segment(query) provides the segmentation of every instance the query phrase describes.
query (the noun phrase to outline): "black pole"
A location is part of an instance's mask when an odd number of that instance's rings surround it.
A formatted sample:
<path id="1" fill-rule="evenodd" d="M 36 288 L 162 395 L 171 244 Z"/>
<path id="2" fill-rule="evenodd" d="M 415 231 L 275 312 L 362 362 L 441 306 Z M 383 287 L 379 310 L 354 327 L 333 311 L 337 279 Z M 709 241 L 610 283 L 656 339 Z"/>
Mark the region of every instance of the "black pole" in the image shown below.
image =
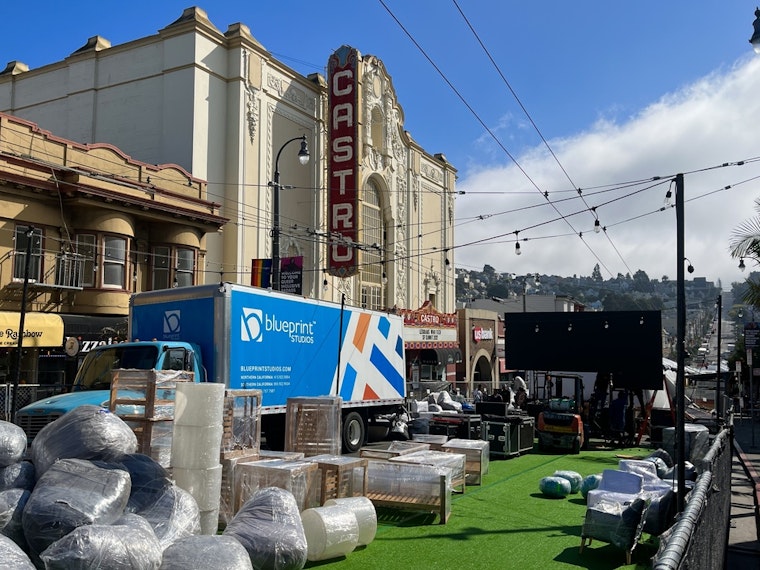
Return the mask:
<path id="1" fill-rule="evenodd" d="M 302 147 L 299 153 L 300 158 L 303 154 L 308 160 L 308 153 L 306 149 L 306 136 L 295 137 L 285 142 L 280 148 L 276 156 L 275 165 L 274 180 L 272 184 L 273 190 L 273 217 L 272 240 L 272 253 L 271 286 L 273 290 L 279 291 L 281 287 L 280 246 L 280 192 L 281 188 L 280 184 L 279 161 L 280 156 L 287 145 L 295 141 L 302 141 Z"/>
<path id="2" fill-rule="evenodd" d="M 722 293 L 717 296 L 717 370 L 716 393 L 716 413 L 719 426 L 722 422 L 722 408 L 721 381 L 721 332 L 722 310 Z"/>
<path id="3" fill-rule="evenodd" d="M 11 421 L 15 422 L 16 413 L 18 404 L 17 397 L 20 382 L 22 359 L 22 352 L 24 333 L 26 309 L 26 301 L 28 289 L 29 276 L 31 261 L 32 243 L 34 232 L 34 226 L 29 226 L 26 232 L 27 242 L 24 272 L 24 280 L 22 288 L 22 293 L 19 323 L 16 363 L 16 368 L 14 372 L 13 388 L 11 410 Z"/>
<path id="4" fill-rule="evenodd" d="M 676 404 L 675 451 L 677 470 L 677 512 L 683 512 L 685 501 L 685 377 L 684 373 L 685 359 L 685 334 L 686 322 L 684 270 L 685 255 L 684 240 L 684 183 L 683 174 L 679 173 L 676 177 L 676 197 L 675 201 L 676 213 L 677 249 L 676 253 L 677 259 L 677 359 Z"/>
<path id="5" fill-rule="evenodd" d="M 340 382 L 341 378 L 340 376 L 341 356 L 343 340 L 342 332 L 343 326 L 343 321 L 345 305 L 345 293 L 342 293 L 341 297 L 341 301 L 338 336 L 338 352 L 337 357 L 336 380 L 336 395 L 340 397 L 340 388 L 341 390 Z"/>

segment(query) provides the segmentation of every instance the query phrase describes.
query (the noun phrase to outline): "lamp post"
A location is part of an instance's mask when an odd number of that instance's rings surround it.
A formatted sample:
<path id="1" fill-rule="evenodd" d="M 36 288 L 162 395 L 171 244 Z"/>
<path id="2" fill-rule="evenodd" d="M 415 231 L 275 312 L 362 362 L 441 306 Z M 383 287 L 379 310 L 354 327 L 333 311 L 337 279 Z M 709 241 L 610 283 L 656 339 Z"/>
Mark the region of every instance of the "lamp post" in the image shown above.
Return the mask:
<path id="1" fill-rule="evenodd" d="M 295 137 L 285 142 L 279 150 L 276 156 L 275 164 L 274 181 L 270 184 L 273 188 L 273 216 L 272 239 L 272 253 L 271 286 L 273 290 L 280 290 L 280 222 L 280 191 L 282 187 L 280 183 L 279 160 L 281 154 L 288 144 L 300 140 L 301 142 L 301 147 L 298 154 L 299 161 L 301 165 L 306 165 L 309 160 L 309 155 L 306 136 L 304 135 L 299 137 Z"/>
<path id="2" fill-rule="evenodd" d="M 685 252 L 684 241 L 684 181 L 683 174 L 676 174 L 676 194 L 675 201 L 677 242 L 676 246 L 677 266 L 677 358 L 675 444 L 677 487 L 677 512 L 682 512 L 685 504 L 685 376 L 684 372 L 685 360 L 685 340 L 686 318 L 684 271 Z"/>
<path id="3" fill-rule="evenodd" d="M 27 242 L 26 247 L 24 271 L 24 280 L 22 288 L 21 308 L 20 312 L 16 360 L 16 364 L 13 381 L 13 389 L 11 405 L 11 421 L 15 422 L 15 418 L 18 405 L 18 393 L 20 381 L 23 351 L 23 344 L 26 309 L 26 300 L 28 291 L 29 277 L 31 264 L 32 246 L 35 233 L 35 228 L 30 225 L 26 231 Z"/>

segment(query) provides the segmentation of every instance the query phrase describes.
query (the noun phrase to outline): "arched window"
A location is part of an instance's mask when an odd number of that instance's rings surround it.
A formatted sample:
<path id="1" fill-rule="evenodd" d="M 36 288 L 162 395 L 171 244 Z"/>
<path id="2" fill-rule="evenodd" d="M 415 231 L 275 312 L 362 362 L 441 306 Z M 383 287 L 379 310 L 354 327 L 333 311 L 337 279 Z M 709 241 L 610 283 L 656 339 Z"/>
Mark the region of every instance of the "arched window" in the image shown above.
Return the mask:
<path id="1" fill-rule="evenodd" d="M 361 268 L 361 305 L 369 309 L 385 309 L 385 270 L 384 266 L 385 256 L 385 226 L 381 201 L 381 193 L 378 184 L 373 180 L 369 180 L 362 191 L 361 222 L 362 234 L 361 243 L 367 247 L 362 251 Z"/>

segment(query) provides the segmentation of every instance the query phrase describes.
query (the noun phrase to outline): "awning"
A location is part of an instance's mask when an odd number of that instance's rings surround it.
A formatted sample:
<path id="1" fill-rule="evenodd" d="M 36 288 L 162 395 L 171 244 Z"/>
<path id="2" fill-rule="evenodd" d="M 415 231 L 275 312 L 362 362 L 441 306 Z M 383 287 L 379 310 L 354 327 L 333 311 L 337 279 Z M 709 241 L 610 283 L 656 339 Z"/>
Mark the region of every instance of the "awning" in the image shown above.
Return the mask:
<path id="1" fill-rule="evenodd" d="M 54 313 L 26 312 L 24 319 L 24 326 L 22 347 L 59 347 L 63 345 L 64 330 L 63 321 L 59 315 Z M 17 347 L 20 318 L 20 312 L 6 312 L 0 311 L 0 347 Z"/>
<path id="2" fill-rule="evenodd" d="M 452 364 L 461 362 L 462 358 L 460 348 L 429 348 L 420 351 L 420 362 L 423 364 Z"/>

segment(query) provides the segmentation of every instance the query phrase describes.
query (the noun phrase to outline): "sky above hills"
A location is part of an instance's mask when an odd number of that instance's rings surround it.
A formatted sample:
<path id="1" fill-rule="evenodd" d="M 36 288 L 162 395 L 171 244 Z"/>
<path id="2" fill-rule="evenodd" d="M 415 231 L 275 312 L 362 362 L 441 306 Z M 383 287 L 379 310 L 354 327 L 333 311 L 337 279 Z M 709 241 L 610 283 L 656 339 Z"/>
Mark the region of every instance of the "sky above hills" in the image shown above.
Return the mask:
<path id="1" fill-rule="evenodd" d="M 486 263 L 501 272 L 589 276 L 597 263 L 605 279 L 643 269 L 652 278 L 677 275 L 675 210 L 663 201 L 675 173 L 684 173 L 686 256 L 698 275 L 721 281 L 725 289 L 757 267 L 749 260 L 747 273 L 741 273 L 728 251 L 732 233 L 744 222 L 759 215 L 754 201 L 760 197 L 760 61 L 749 45 L 756 3 L 742 0 L 711 0 L 621 3 L 598 0 L 574 3 L 559 0 L 528 2 L 493 0 L 323 0 L 319 2 L 218 0 L 198 5 L 221 32 L 239 21 L 276 57 L 302 74 L 324 73 L 329 54 L 345 43 L 383 60 L 404 112 L 405 130 L 430 154 L 441 153 L 458 169 L 454 247 L 450 252 L 455 267 L 480 271 Z M 16 60 L 35 68 L 64 59 L 96 34 L 116 45 L 151 35 L 176 20 L 191 3 L 172 0 L 115 2 L 41 0 L 33 3 L 12 2 L 2 8 L 6 25 L 0 39 L 0 64 Z M 595 220 L 604 231 L 594 233 Z M 515 256 L 516 241 L 522 254 Z"/>

